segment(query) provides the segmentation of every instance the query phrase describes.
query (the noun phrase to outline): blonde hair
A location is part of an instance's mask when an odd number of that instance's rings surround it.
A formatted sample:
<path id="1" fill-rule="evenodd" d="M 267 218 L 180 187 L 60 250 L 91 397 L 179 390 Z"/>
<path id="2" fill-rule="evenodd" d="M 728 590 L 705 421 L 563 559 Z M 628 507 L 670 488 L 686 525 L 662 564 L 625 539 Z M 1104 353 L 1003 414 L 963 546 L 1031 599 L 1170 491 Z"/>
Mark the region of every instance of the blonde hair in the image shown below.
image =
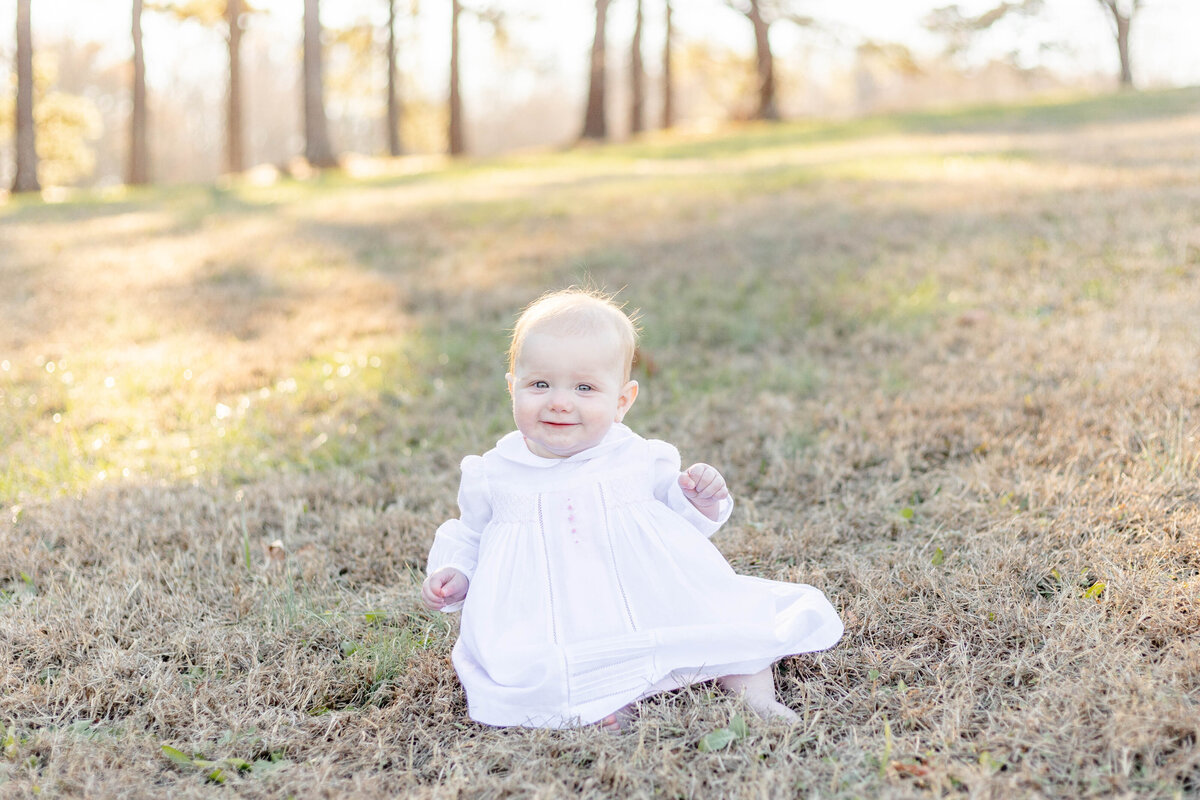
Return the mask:
<path id="1" fill-rule="evenodd" d="M 543 295 L 524 309 L 514 326 L 508 356 L 509 371 L 513 372 L 526 337 L 535 329 L 549 327 L 557 334 L 572 335 L 591 333 L 607 328 L 617 335 L 623 362 L 623 380 L 629 380 L 638 338 L 636 314 L 632 317 L 625 312 L 623 306 L 617 304 L 613 296 L 599 290 L 570 287 L 563 290 L 553 291 Z"/>

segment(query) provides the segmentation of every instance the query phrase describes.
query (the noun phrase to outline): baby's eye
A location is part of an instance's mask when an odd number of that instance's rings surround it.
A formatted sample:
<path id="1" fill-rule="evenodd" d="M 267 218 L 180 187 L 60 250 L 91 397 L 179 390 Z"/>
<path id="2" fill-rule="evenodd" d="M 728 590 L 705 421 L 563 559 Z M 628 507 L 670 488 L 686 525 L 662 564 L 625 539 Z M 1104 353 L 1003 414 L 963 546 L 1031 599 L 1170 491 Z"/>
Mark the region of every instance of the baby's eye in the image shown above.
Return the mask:
<path id="1" fill-rule="evenodd" d="M 592 386 L 588 384 L 580 384 L 577 388 L 578 391 L 583 392 L 589 392 L 593 390 Z"/>
<path id="2" fill-rule="evenodd" d="M 538 380 L 533 383 L 533 387 L 539 389 L 549 389 L 549 383 L 543 380 Z"/>

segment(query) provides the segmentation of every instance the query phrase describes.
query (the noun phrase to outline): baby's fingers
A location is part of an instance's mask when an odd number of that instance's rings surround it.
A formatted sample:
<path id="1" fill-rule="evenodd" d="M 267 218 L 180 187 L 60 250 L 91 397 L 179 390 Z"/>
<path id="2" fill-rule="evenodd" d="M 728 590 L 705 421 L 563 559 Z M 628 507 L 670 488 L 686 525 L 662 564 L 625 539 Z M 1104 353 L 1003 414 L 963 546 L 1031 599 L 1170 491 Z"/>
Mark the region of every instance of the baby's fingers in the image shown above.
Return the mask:
<path id="1" fill-rule="evenodd" d="M 722 481 L 719 485 L 715 483 L 709 485 L 697 493 L 698 498 L 703 499 L 710 499 L 721 500 L 729 496 L 728 489 Z"/>
<path id="2" fill-rule="evenodd" d="M 421 597 L 426 606 L 432 609 L 439 609 L 444 606 L 446 601 L 438 595 L 430 580 L 427 579 L 423 584 L 421 590 Z"/>
<path id="3" fill-rule="evenodd" d="M 456 569 L 446 569 L 429 576 L 422 584 L 421 593 L 422 599 L 429 608 L 440 609 L 447 605 L 460 601 L 465 597 L 470 582 L 465 575 Z"/>
<path id="4" fill-rule="evenodd" d="M 441 587 L 441 595 L 445 602 L 450 603 L 457 602 L 465 597 L 469 583 L 466 577 L 462 573 L 455 572 L 447 582 Z"/>
<path id="5" fill-rule="evenodd" d="M 706 499 L 723 499 L 728 493 L 724 479 L 716 469 L 706 464 L 696 464 L 689 468 L 686 473 L 693 487 L 691 491 L 696 497 Z"/>

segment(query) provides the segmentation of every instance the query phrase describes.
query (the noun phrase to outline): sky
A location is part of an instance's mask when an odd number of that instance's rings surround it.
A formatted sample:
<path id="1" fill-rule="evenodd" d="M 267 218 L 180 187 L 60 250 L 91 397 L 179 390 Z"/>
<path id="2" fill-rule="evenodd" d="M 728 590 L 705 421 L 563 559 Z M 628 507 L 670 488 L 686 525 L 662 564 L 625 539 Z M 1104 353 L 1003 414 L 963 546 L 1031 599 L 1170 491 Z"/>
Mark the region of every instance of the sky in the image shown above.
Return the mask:
<path id="1" fill-rule="evenodd" d="M 1026 59 L 1039 60 L 1062 71 L 1116 73 L 1117 57 L 1107 19 L 1097 0 L 1046 0 L 1046 8 L 1041 18 L 992 34 L 984 52 L 1027 51 Z M 1200 0 L 1150 0 L 1133 24 L 1134 77 L 1140 85 L 1200 85 L 1200 58 L 1194 45 L 1200 34 Z M 938 44 L 919 24 L 930 9 L 948 4 L 947 0 L 798 0 L 798 6 L 818 16 L 849 46 L 860 36 L 907 44 L 919 53 L 934 53 Z M 540 59 L 557 63 L 561 72 L 582 74 L 591 37 L 591 0 L 504 0 L 502 7 L 536 15 L 536 21 L 521 23 L 522 41 Z M 129 0 L 33 0 L 34 37 L 66 37 L 104 41 L 113 60 L 129 58 Z M 710 38 L 748 51 L 753 48 L 748 23 L 715 0 L 675 0 L 682 36 Z M 157 59 L 179 59 L 179 52 L 202 52 L 193 65 L 198 71 L 215 67 L 223 52 L 196 46 L 203 34 L 166 23 L 155 14 L 146 14 L 147 61 L 152 67 Z M 416 32 L 420 53 L 414 56 L 435 86 L 442 86 L 449 0 L 423 0 L 421 29 Z M 278 28 L 281 47 L 294 47 L 303 6 L 300 0 L 255 0 L 254 4 L 271 12 L 254 24 Z M 321 14 L 326 25 L 342 25 L 369 14 L 382 23 L 385 6 L 382 0 L 325 0 Z M 808 44 L 819 58 L 844 58 L 851 47 L 833 48 L 782 24 L 771 32 L 777 53 Z M 615 0 L 610 11 L 610 42 L 627 42 L 632 26 L 632 1 Z M 648 52 L 662 32 L 660 0 L 645 0 L 649 23 L 646 37 Z M 1037 52 L 1030 45 L 1055 36 L 1071 43 L 1070 52 Z M 16 2 L 0 0 L 0 31 L 13 30 Z M 964 11 L 977 13 L 995 4 L 996 0 L 959 0 Z M 478 42 L 489 34 L 480 28 L 464 33 Z M 0 52 L 11 54 L 13 45 L 6 42 Z"/>

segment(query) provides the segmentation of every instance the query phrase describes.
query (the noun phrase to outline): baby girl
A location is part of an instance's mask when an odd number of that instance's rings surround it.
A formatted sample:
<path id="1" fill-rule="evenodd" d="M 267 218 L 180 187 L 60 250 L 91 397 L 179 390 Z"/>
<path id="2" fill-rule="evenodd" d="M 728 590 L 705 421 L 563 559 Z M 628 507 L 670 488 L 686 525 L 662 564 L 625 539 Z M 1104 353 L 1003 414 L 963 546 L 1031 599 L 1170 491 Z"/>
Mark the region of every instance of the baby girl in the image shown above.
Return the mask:
<path id="1" fill-rule="evenodd" d="M 814 587 L 737 575 L 708 539 L 729 517 L 734 505 L 723 476 L 703 462 L 682 471 L 679 453 L 671 444 L 638 436 L 621 422 L 638 397 L 639 385 L 629 377 L 638 332 L 630 319 L 608 296 L 573 289 L 546 295 L 527 308 L 515 324 L 506 375 L 517 430 L 503 437 L 492 451 L 463 459 L 459 518 L 447 521 L 437 530 L 421 595 L 429 608 L 462 612 L 460 636 L 453 649 L 453 663 L 466 693 L 471 718 L 495 726 L 564 727 L 592 723 L 618 730 L 630 704 L 662 691 L 714 679 L 762 716 L 795 720 L 795 713 L 777 700 L 771 665 L 784 656 L 829 648 L 841 638 L 843 625 L 825 596 Z"/>

